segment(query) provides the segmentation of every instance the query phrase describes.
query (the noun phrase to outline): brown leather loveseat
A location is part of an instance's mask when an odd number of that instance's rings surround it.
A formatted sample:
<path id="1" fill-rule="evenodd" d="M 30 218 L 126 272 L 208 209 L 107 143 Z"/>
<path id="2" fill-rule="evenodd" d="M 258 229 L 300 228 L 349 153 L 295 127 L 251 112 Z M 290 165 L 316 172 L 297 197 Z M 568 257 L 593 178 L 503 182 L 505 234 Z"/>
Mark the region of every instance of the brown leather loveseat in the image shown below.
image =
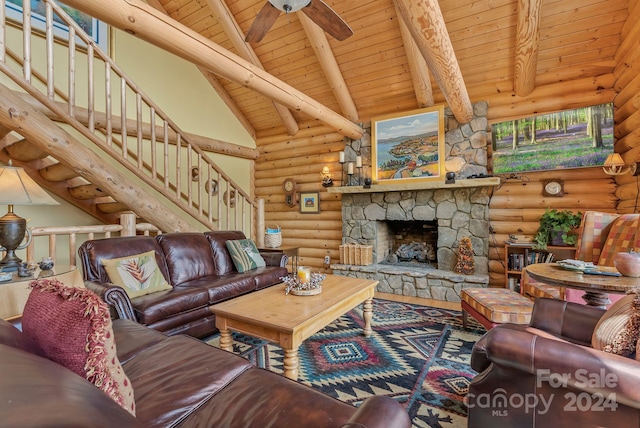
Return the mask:
<path id="1" fill-rule="evenodd" d="M 633 358 L 604 352 L 591 347 L 592 334 L 605 311 L 594 307 L 552 299 L 537 298 L 529 325 L 504 324 L 491 329 L 474 346 L 470 366 L 479 373 L 470 383 L 468 397 L 468 428 L 501 427 L 525 428 L 544 427 L 640 427 L 640 362 Z"/>
<path id="2" fill-rule="evenodd" d="M 227 240 L 246 239 L 241 231 L 210 231 L 205 233 L 189 232 L 163 234 L 156 237 L 146 236 L 118 237 L 85 241 L 78 250 L 86 286 L 100 296 L 115 310 L 118 318 L 133 320 L 170 335 L 183 333 L 196 337 L 205 337 L 216 332 L 215 317 L 208 308 L 216 303 L 282 282 L 279 278 L 287 275 L 287 256 L 279 253 L 261 253 L 267 265 L 242 273 L 237 271 L 225 244 Z M 102 263 L 103 259 L 115 259 L 154 250 L 159 270 L 171 286 L 172 290 L 156 292 L 130 299 L 124 289 L 111 283 Z"/>
<path id="3" fill-rule="evenodd" d="M 129 320 L 113 320 L 113 326 L 118 358 L 133 387 L 136 411 L 134 417 L 102 391 L 74 372 L 46 358 L 36 355 L 34 345 L 20 331 L 4 320 L 0 320 L 0 425 L 8 427 L 70 427 L 113 428 L 141 427 L 150 428 L 185 427 L 230 427 L 247 428 L 286 427 L 329 428 L 333 427 L 408 428 L 411 424 L 408 414 L 400 404 L 387 396 L 372 397 L 356 408 L 275 373 L 255 367 L 243 358 L 208 345 L 192 337 L 181 335 L 169 336 Z"/>

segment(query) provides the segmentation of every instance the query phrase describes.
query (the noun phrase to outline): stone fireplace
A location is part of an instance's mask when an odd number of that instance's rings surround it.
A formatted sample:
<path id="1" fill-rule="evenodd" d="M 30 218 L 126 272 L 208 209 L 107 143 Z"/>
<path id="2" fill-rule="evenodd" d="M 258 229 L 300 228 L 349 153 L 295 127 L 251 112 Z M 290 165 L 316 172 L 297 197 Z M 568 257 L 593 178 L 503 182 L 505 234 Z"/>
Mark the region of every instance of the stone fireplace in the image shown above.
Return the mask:
<path id="1" fill-rule="evenodd" d="M 373 185 L 367 189 L 360 186 L 346 186 L 329 190 L 335 193 L 342 193 L 342 205 L 343 243 L 353 243 L 372 246 L 373 264 L 364 265 L 331 264 L 334 274 L 379 280 L 378 291 L 455 302 L 460 301 L 460 289 L 467 287 L 484 287 L 488 286 L 489 216 L 490 189 L 499 183 L 498 178 L 476 178 L 471 179 L 457 179 L 455 184 L 446 184 L 442 181 L 434 182 Z M 460 177 L 486 173 L 486 126 L 486 103 L 479 103 L 474 106 L 475 117 L 470 124 L 460 126 L 446 108 L 445 115 L 447 156 L 465 157 L 467 164 Z M 474 254 L 475 270 L 473 276 L 454 273 L 459 242 L 464 237 L 471 237 Z M 401 243 L 414 242 L 425 245 L 429 260 L 424 263 L 411 262 L 404 263 L 392 257 Z M 370 160 L 370 147 L 368 135 L 346 148 L 347 160 L 358 155 Z M 387 264 L 390 255 L 392 260 Z"/>

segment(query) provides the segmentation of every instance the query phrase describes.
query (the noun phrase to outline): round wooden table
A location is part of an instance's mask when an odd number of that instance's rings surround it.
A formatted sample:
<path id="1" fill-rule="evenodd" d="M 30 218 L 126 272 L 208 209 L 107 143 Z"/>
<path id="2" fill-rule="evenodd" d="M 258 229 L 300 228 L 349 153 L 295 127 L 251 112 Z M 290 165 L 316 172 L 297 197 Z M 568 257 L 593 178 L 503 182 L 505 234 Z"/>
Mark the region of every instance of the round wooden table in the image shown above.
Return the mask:
<path id="1" fill-rule="evenodd" d="M 554 263 L 541 263 L 528 265 L 526 269 L 529 276 L 536 280 L 550 285 L 575 289 L 582 290 L 586 292 L 583 298 L 588 305 L 605 308 L 611 302 L 608 297 L 608 292 L 617 293 L 623 293 L 635 287 L 640 287 L 640 278 L 587 274 L 578 271 L 568 270 L 561 267 Z M 614 267 L 598 267 L 598 270 L 609 272 L 618 272 Z"/>

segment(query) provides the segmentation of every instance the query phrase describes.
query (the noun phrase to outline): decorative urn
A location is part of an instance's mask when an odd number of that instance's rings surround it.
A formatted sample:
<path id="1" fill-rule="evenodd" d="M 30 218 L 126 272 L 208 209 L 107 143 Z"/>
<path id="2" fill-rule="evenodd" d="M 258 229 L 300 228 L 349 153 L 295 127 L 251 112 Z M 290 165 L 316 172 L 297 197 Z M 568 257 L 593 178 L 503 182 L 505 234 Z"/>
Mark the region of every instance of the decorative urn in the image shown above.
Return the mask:
<path id="1" fill-rule="evenodd" d="M 615 254 L 614 259 L 614 265 L 617 270 L 623 275 L 629 277 L 640 277 L 640 252 L 635 252 L 631 251 L 629 252 L 620 252 Z"/>

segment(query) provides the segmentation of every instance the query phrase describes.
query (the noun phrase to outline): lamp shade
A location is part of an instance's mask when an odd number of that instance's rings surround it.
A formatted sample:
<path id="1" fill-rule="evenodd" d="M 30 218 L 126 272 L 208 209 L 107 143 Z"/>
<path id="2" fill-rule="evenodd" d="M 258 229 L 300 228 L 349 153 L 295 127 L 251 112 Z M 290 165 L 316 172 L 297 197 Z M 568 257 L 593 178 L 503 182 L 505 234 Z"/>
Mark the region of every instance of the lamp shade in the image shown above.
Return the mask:
<path id="1" fill-rule="evenodd" d="M 307 6 L 310 2 L 310 0 L 268 0 L 272 5 L 278 9 L 287 13 L 295 12 Z"/>
<path id="2" fill-rule="evenodd" d="M 634 174 L 636 170 L 636 164 L 625 164 L 625 162 L 619 153 L 611 153 L 607 158 L 604 163 L 603 168 L 604 172 L 609 175 L 621 175 L 629 173 Z"/>
<path id="3" fill-rule="evenodd" d="M 27 174 L 22 167 L 7 166 L 0 167 L 0 204 L 17 205 L 59 205 L 59 203 L 54 199 L 32 179 Z"/>

